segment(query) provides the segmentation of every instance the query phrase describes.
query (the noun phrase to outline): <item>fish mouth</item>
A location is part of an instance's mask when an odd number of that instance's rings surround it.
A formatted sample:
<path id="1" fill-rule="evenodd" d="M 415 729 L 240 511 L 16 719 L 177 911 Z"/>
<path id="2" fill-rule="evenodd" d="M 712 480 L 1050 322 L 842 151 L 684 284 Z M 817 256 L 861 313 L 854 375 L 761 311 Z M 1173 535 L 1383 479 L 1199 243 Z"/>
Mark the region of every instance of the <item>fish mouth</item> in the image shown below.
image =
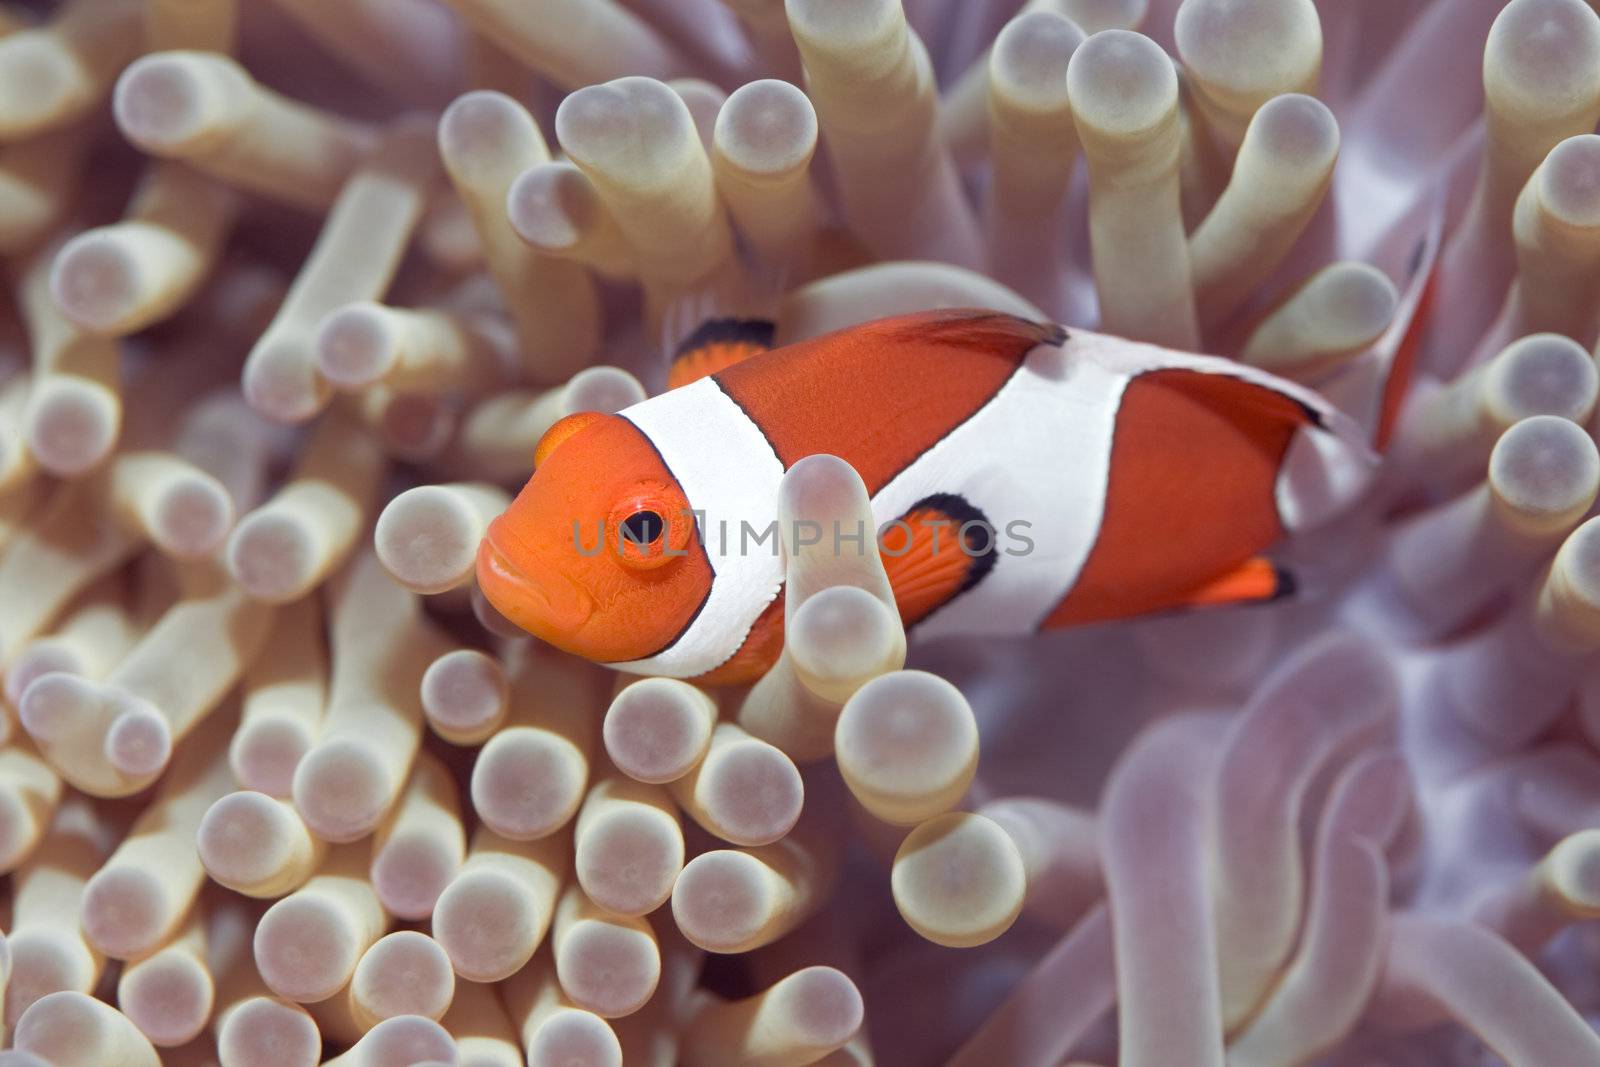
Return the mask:
<path id="1" fill-rule="evenodd" d="M 588 593 L 557 570 L 542 567 L 533 575 L 517 565 L 495 543 L 495 531 L 492 523 L 489 533 L 480 544 L 476 564 L 477 579 L 481 591 L 493 606 L 517 626 L 554 645 L 565 648 L 593 613 L 594 603 Z"/>

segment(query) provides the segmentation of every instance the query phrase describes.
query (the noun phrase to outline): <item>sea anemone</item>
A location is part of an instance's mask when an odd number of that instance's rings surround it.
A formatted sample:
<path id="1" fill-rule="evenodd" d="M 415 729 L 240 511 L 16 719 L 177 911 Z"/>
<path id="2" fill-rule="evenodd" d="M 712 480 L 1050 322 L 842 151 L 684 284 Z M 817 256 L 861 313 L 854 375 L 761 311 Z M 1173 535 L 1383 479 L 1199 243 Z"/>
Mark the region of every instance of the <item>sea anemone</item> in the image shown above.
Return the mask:
<path id="1" fill-rule="evenodd" d="M 1595 447 L 1600 284 L 1600 15 L 1580 0 L 18 0 L 0 10 L 0 460 L 0 1063 L 67 1067 L 790 1066 L 1235 1067 L 1600 1064 L 1600 775 L 1600 451 Z M 784 547 L 783 650 L 753 685 L 716 687 L 600 669 L 523 634 L 475 587 L 478 546 L 530 471 L 540 437 L 566 415 L 620 410 L 667 389 L 673 349 L 709 316 L 770 318 L 779 345 L 901 312 L 976 306 L 1234 359 L 1308 385 L 1342 408 L 1382 454 L 1376 473 L 1274 552 L 1300 579 L 1294 597 L 1016 637 L 907 635 L 883 557 L 794 541 Z M 782 523 L 873 524 L 865 483 L 843 459 L 818 454 L 783 474 Z M 1159 533 L 1183 553 L 1187 516 Z"/>

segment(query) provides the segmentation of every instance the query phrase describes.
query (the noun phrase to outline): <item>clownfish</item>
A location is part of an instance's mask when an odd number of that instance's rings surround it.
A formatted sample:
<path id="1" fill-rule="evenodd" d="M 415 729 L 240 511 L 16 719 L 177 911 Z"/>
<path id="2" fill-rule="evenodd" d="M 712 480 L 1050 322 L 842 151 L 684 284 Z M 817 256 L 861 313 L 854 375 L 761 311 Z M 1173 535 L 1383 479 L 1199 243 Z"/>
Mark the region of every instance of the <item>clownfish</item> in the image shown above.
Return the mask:
<path id="1" fill-rule="evenodd" d="M 984 310 L 944 310 L 886 318 L 774 349 L 767 322 L 727 320 L 705 325 L 685 342 L 672 373 L 677 387 L 614 414 L 580 413 L 561 419 L 538 442 L 532 477 L 480 545 L 476 571 L 483 594 L 511 621 L 560 649 L 627 671 L 730 684 L 754 680 L 776 661 L 782 647 L 784 562 L 775 542 L 740 536 L 742 522 L 758 532 L 775 521 L 780 478 L 802 457 L 825 452 L 847 460 L 864 480 L 882 536 L 883 562 L 905 625 L 925 634 L 1026 632 L 1201 606 L 1272 600 L 1292 591 L 1292 579 L 1260 554 L 1283 537 L 1321 521 L 1349 502 L 1376 461 L 1354 422 L 1315 393 L 1249 366 Z"/>

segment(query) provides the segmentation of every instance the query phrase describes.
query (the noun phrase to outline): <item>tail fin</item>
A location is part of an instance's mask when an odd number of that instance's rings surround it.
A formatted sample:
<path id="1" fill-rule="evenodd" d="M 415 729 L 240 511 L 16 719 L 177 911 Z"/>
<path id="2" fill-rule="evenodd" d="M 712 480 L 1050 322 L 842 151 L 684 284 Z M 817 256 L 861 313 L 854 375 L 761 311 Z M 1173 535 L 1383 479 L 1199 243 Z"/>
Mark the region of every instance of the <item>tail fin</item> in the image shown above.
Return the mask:
<path id="1" fill-rule="evenodd" d="M 1438 273 L 1438 252 L 1445 242 L 1445 211 L 1441 201 L 1427 217 L 1427 223 L 1413 251 L 1393 322 L 1373 346 L 1371 376 L 1374 394 L 1369 405 L 1363 405 L 1363 423 L 1370 431 L 1374 450 L 1385 451 L 1411 384 L 1424 332 L 1434 312 Z"/>

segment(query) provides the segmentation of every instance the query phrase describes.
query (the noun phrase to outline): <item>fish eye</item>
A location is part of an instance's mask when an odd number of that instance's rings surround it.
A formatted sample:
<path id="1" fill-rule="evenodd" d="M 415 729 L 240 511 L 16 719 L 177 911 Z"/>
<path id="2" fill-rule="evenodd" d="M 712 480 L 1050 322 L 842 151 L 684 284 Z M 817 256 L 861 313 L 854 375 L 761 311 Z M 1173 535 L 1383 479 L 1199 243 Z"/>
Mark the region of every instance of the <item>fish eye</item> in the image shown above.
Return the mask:
<path id="1" fill-rule="evenodd" d="M 615 541 L 614 552 L 619 563 L 633 570 L 652 570 L 667 566 L 684 556 L 695 531 L 681 494 L 676 497 L 664 487 L 652 484 L 641 484 L 623 495 L 612 508 L 607 518 L 605 528 Z"/>
<path id="2" fill-rule="evenodd" d="M 655 543 L 664 533 L 665 523 L 661 515 L 653 510 L 643 509 L 633 513 L 621 522 L 621 533 L 628 543 L 644 546 Z"/>

